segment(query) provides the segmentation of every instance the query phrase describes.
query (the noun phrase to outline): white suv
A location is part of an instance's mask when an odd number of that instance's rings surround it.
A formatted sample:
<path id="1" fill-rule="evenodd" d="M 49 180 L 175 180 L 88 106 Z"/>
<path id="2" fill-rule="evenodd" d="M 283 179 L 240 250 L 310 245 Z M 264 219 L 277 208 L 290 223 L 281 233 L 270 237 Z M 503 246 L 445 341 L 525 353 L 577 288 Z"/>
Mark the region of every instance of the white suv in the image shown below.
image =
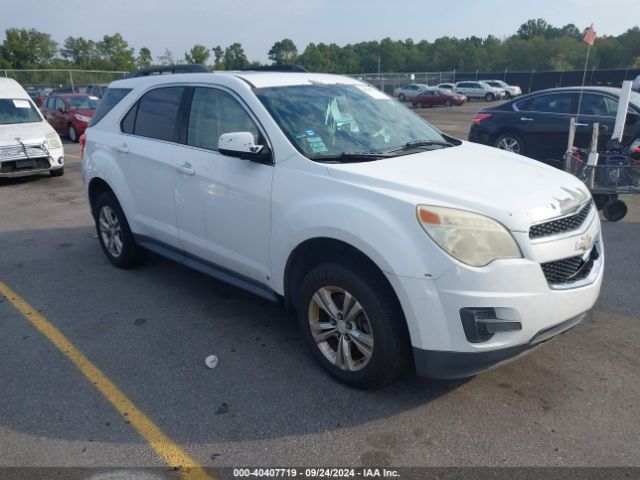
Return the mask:
<path id="1" fill-rule="evenodd" d="M 295 310 L 304 336 L 314 356 L 333 376 L 362 389 L 386 384 L 414 361 L 418 374 L 451 379 L 477 374 L 531 350 L 579 322 L 597 299 L 602 281 L 604 259 L 599 219 L 588 190 L 575 177 L 516 154 L 461 141 L 443 134 L 400 103 L 357 79 L 323 74 L 259 72 L 165 74 L 112 82 L 90 127 L 83 156 L 83 175 L 102 250 L 114 265 L 125 268 L 135 265 L 146 248 Z"/>
<path id="2" fill-rule="evenodd" d="M 487 101 L 493 101 L 504 98 L 507 92 L 503 89 L 494 87 L 483 81 L 462 81 L 455 84 L 454 91 L 466 95 L 469 100 L 474 99 L 484 99 Z"/>

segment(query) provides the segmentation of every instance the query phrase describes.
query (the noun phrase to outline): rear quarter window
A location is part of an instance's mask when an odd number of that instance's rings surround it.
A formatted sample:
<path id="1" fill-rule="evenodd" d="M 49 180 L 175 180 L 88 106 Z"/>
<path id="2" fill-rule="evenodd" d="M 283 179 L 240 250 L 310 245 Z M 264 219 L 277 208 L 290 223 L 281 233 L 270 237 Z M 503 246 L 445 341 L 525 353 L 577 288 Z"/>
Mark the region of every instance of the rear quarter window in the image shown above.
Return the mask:
<path id="1" fill-rule="evenodd" d="M 118 88 L 109 88 L 102 97 L 92 118 L 91 126 L 95 125 L 115 107 L 132 89 Z"/>

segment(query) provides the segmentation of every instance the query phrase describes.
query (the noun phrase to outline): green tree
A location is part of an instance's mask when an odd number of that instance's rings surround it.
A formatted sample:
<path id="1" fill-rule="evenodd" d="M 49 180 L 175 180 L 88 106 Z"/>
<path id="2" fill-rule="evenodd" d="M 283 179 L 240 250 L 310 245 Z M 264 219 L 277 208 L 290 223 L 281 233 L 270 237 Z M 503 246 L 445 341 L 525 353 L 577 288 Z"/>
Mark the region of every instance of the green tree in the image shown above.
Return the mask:
<path id="1" fill-rule="evenodd" d="M 139 51 L 139 54 L 136 60 L 136 64 L 138 68 L 144 68 L 152 66 L 153 58 L 150 49 L 146 47 L 142 47 Z"/>
<path id="2" fill-rule="evenodd" d="M 10 28 L 5 31 L 5 37 L 4 41 L 0 47 L 0 58 L 2 58 L 10 65 L 14 68 L 24 68 L 48 63 L 53 59 L 57 52 L 57 43 L 51 39 L 51 35 L 32 29 L 24 29 Z"/>
<path id="3" fill-rule="evenodd" d="M 223 70 L 224 68 L 224 51 L 221 46 L 216 46 L 211 49 L 214 55 L 214 66 L 213 66 L 215 70 Z"/>
<path id="4" fill-rule="evenodd" d="M 96 48 L 96 44 L 93 40 L 89 40 L 82 37 L 71 37 L 66 38 L 60 51 L 60 54 L 63 58 L 77 66 L 87 68 L 94 66 L 95 62 L 98 57 L 98 53 Z"/>
<path id="5" fill-rule="evenodd" d="M 227 47 L 224 52 L 224 66 L 226 70 L 243 69 L 249 67 L 249 62 L 243 49 L 242 45 L 239 43 L 234 43 Z"/>
<path id="6" fill-rule="evenodd" d="M 297 48 L 291 39 L 286 38 L 275 43 L 268 52 L 268 58 L 273 61 L 273 65 L 287 65 L 294 64 L 296 61 L 298 56 L 298 52 Z"/>
<path id="7" fill-rule="evenodd" d="M 116 70 L 132 70 L 135 66 L 135 62 L 134 49 L 129 47 L 128 44 L 118 32 L 112 36 L 106 35 L 96 44 L 97 50 L 106 68 Z"/>
<path id="8" fill-rule="evenodd" d="M 191 64 L 200 64 L 205 65 L 208 60 L 210 56 L 211 52 L 208 48 L 199 44 L 195 44 L 189 52 L 185 53 L 185 59 L 186 63 Z"/>

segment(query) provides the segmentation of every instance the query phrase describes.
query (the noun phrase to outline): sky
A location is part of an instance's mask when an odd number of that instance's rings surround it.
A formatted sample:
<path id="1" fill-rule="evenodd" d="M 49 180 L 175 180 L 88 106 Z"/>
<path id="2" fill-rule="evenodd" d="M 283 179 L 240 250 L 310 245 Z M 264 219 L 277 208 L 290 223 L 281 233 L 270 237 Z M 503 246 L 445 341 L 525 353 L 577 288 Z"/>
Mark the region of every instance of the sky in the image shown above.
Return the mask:
<path id="1" fill-rule="evenodd" d="M 104 36 L 119 32 L 137 52 L 143 46 L 150 48 L 155 58 L 169 48 L 178 60 L 195 44 L 225 47 L 235 42 L 242 44 L 249 59 L 268 62 L 267 52 L 276 41 L 291 37 L 301 53 L 309 42 L 336 43 L 340 45 L 389 37 L 395 40 L 411 38 L 416 42 L 425 39 L 431 41 L 441 36 L 464 37 L 473 35 L 483 37 L 490 34 L 501 37 L 515 33 L 520 25 L 530 18 L 542 18 L 556 27 L 574 22 L 581 30 L 592 23 L 599 34 L 617 35 L 640 23 L 640 0 L 538 0 L 527 2 L 516 0 L 469 0 L 445 1 L 385 0 L 172 0 L 0 0 L 0 37 L 7 28 L 33 28 L 50 34 L 60 44 L 69 36 L 99 40 Z"/>

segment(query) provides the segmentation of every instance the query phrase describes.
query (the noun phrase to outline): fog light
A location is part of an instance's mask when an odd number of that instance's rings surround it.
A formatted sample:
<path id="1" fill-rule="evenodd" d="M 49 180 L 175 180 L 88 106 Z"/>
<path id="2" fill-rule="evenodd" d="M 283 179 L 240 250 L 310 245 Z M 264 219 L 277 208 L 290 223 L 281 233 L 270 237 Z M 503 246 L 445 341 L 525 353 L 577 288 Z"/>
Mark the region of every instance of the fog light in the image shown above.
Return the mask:
<path id="1" fill-rule="evenodd" d="M 461 308 L 460 314 L 464 332 L 467 339 L 470 343 L 480 343 L 485 342 L 492 338 L 495 333 L 500 332 L 517 331 L 522 329 L 521 323 L 516 321 L 511 321 L 498 319 L 494 308 L 488 308 Z"/>
<path id="2" fill-rule="evenodd" d="M 57 161 L 59 165 L 63 165 L 64 161 L 64 158 L 63 157 L 59 157 Z"/>

